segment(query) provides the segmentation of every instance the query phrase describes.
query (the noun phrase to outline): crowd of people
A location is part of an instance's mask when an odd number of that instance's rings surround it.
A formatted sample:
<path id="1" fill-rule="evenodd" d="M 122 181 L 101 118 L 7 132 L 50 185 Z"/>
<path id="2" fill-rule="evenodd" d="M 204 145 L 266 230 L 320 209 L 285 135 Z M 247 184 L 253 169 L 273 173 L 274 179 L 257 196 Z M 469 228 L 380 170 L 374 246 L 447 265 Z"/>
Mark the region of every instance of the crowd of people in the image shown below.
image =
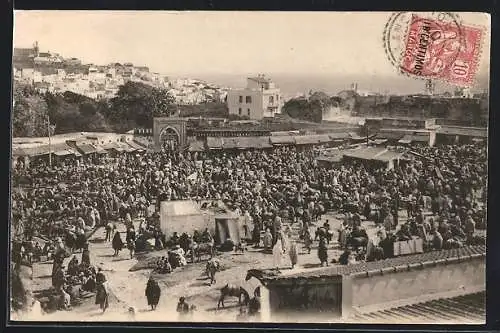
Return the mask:
<path id="1" fill-rule="evenodd" d="M 139 214 L 148 215 L 148 208 L 154 201 L 187 199 L 204 200 L 220 200 L 228 207 L 243 216 L 245 230 L 254 242 L 260 242 L 261 233 L 269 228 L 274 246 L 282 218 L 305 225 L 304 236 L 313 219 L 330 210 L 345 210 L 347 214 L 344 228 L 351 228 L 360 224 L 361 216 L 383 225 L 386 231 L 391 231 L 398 227 L 399 209 L 406 209 L 409 219 L 399 231 L 399 237 L 410 236 L 422 225 L 427 234 L 439 233 L 443 239 L 443 246 L 449 239 L 463 243 L 476 227 L 484 227 L 485 218 L 487 154 L 485 146 L 471 145 L 449 145 L 437 147 L 413 147 L 414 157 L 391 170 L 381 168 L 371 169 L 360 163 L 353 163 L 336 168 L 319 167 L 316 161 L 318 150 L 300 150 L 294 147 L 281 147 L 266 151 L 181 153 L 167 152 L 141 155 L 125 154 L 114 158 L 98 157 L 90 158 L 75 165 L 49 167 L 43 164 L 37 167 L 13 170 L 13 188 L 20 188 L 11 196 L 15 224 L 23 226 L 25 235 L 44 235 L 49 238 L 66 237 L 68 230 L 78 235 L 119 217 L 126 221 Z M 429 207 L 433 217 L 429 220 L 423 211 Z M 23 190 L 22 180 L 29 185 L 29 190 Z M 156 228 L 153 233 L 161 231 Z"/>
<path id="2" fill-rule="evenodd" d="M 62 264 L 62 248 L 88 250 L 87 236 L 98 226 L 106 226 L 106 240 L 111 241 L 116 255 L 126 245 L 131 255 L 148 247 L 148 240 L 154 238 L 154 249 L 171 248 L 169 255 L 158 260 L 157 271 L 167 273 L 186 264 L 191 242 L 214 242 L 208 230 L 166 238 L 159 226 L 157 212 L 150 208 L 161 201 L 186 199 L 219 202 L 241 216 L 245 238 L 254 244 L 275 251 L 277 242 L 290 233 L 283 225 L 300 224 L 300 238 L 310 253 L 313 242 L 318 241 L 318 257 L 321 264 L 328 264 L 328 245 L 338 232 L 338 241 L 344 252 L 337 261 L 344 265 L 360 260 L 377 260 L 394 256 L 392 243 L 417 238 L 423 239 L 425 250 L 449 248 L 484 242 L 475 232 L 477 228 L 486 229 L 487 171 L 487 151 L 484 145 L 472 144 L 431 147 L 418 146 L 392 169 L 376 168 L 361 162 L 345 163 L 338 167 L 319 166 L 316 159 L 320 150 L 286 146 L 265 150 L 241 151 L 173 152 L 169 151 L 119 155 L 115 157 L 98 156 L 84 157 L 77 163 L 56 163 L 51 167 L 46 163 L 25 167 L 20 166 L 13 170 L 12 198 L 13 228 L 17 236 L 13 243 L 14 261 L 47 259 L 54 258 L 53 287 L 64 291 L 65 287 L 78 284 L 93 292 L 99 284 L 97 271 L 86 259 L 79 263 L 75 256 L 66 269 Z M 345 218 L 339 230 L 333 230 L 327 221 L 313 232 L 314 222 L 329 211 L 344 212 Z M 374 221 L 378 227 L 375 237 L 369 237 L 362 224 L 366 220 Z M 125 221 L 127 235 L 124 243 L 114 224 L 118 220 Z M 138 216 L 144 217 L 137 234 L 131 221 Z M 293 266 L 298 261 L 291 258 Z M 45 242 L 42 247 L 37 239 Z"/>

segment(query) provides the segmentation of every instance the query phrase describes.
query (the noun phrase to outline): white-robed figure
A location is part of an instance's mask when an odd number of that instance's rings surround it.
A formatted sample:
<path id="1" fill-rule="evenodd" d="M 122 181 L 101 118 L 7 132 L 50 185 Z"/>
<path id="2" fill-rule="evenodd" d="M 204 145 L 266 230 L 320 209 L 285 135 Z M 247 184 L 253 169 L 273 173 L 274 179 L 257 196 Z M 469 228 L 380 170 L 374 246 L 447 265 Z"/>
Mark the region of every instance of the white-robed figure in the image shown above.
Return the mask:
<path id="1" fill-rule="evenodd" d="M 283 239 L 283 235 L 280 233 L 278 233 L 276 243 L 273 248 L 273 263 L 275 268 L 279 271 L 279 270 L 282 265 L 283 256 L 286 251 L 286 248 Z"/>
<path id="2" fill-rule="evenodd" d="M 291 240 L 288 252 L 290 258 L 292 269 L 296 267 L 295 266 L 298 262 L 298 248 L 296 242 L 293 240 Z"/>

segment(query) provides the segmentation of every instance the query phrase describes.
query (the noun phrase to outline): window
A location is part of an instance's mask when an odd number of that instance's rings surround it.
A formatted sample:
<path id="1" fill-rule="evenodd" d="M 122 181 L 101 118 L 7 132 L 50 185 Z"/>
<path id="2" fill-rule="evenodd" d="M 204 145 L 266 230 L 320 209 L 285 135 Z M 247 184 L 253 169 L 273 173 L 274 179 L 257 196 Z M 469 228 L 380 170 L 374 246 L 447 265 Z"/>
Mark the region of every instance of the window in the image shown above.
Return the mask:
<path id="1" fill-rule="evenodd" d="M 250 96 L 246 96 L 246 102 L 247 104 L 251 104 L 252 102 L 252 97 Z"/>
<path id="2" fill-rule="evenodd" d="M 269 96 L 269 103 L 272 104 L 274 103 L 274 96 L 270 95 L 272 96 Z"/>
<path id="3" fill-rule="evenodd" d="M 243 96 L 239 96 L 239 103 L 243 103 Z"/>
<path id="4" fill-rule="evenodd" d="M 247 115 L 250 116 L 250 108 L 248 108 L 247 111 Z"/>
<path id="5" fill-rule="evenodd" d="M 240 109 L 238 111 L 240 112 L 238 112 L 241 117 L 242 113 L 242 108 L 238 108 Z"/>

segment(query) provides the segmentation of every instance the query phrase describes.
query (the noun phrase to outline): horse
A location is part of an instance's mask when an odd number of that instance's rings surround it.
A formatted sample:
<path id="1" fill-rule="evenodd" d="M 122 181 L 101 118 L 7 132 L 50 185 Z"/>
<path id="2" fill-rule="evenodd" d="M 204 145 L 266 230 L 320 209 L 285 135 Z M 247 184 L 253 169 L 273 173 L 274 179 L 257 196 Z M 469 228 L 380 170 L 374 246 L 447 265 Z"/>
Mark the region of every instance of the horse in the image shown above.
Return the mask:
<path id="1" fill-rule="evenodd" d="M 210 279 L 210 285 L 211 285 L 216 282 L 215 277 L 216 271 L 217 273 L 220 269 L 220 265 L 219 261 L 212 259 L 207 262 L 205 272 L 206 270 L 206 273 Z"/>
<path id="2" fill-rule="evenodd" d="M 249 294 L 248 293 L 243 287 L 239 286 L 239 287 L 227 284 L 222 288 L 220 289 L 221 295 L 218 302 L 217 308 L 219 309 L 221 304 L 223 308 L 225 307 L 224 303 L 224 299 L 229 296 L 230 297 L 238 297 L 238 304 L 247 306 L 249 304 L 250 298 Z M 243 304 L 242 301 L 242 295 L 244 298 Z"/>
<path id="3" fill-rule="evenodd" d="M 200 262 L 203 254 L 209 254 L 211 260 L 215 254 L 215 247 L 213 242 L 210 243 L 193 243 L 191 249 L 193 252 L 193 262 L 196 257 L 198 260 L 198 262 Z"/>

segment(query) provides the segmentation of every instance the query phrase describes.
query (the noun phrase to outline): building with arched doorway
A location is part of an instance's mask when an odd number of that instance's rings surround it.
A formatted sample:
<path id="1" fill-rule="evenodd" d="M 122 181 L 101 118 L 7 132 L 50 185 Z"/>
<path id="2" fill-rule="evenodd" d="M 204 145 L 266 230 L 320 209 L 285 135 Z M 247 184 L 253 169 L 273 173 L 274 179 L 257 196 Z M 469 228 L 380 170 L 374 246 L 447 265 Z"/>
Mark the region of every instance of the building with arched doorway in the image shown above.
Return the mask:
<path id="1" fill-rule="evenodd" d="M 154 149 L 158 151 L 163 149 L 170 150 L 177 150 L 185 148 L 187 144 L 186 125 L 186 119 L 180 118 L 162 117 L 154 118 L 153 131 Z"/>

